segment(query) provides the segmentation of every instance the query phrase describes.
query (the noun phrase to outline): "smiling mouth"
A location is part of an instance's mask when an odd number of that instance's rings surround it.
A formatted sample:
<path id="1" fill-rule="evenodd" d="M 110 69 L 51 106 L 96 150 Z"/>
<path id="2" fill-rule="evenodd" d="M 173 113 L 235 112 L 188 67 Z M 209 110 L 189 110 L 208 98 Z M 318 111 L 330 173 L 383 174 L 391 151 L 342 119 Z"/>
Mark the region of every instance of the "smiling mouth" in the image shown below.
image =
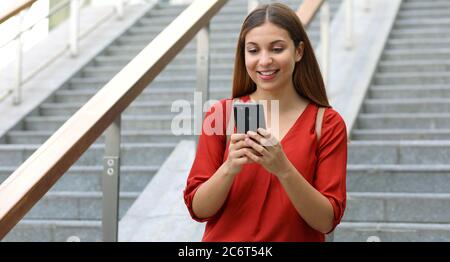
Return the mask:
<path id="1" fill-rule="evenodd" d="M 276 74 L 279 70 L 278 68 L 277 70 L 263 71 L 258 71 L 256 72 L 262 76 L 272 76 Z"/>

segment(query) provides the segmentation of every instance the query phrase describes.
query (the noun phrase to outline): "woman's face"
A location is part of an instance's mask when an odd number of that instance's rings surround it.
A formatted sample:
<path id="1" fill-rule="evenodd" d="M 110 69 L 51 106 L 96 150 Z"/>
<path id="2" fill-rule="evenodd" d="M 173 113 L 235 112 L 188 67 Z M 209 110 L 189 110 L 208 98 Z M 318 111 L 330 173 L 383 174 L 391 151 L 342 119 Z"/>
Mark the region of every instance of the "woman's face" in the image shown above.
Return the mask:
<path id="1" fill-rule="evenodd" d="M 300 61 L 302 53 L 302 45 L 296 49 L 293 41 L 290 37 L 287 31 L 269 22 L 265 22 L 263 25 L 254 28 L 248 32 L 245 38 L 245 63 L 247 71 L 252 80 L 256 83 L 257 87 L 266 91 L 270 91 L 283 89 L 293 85 L 292 80 L 292 76 L 296 62 Z"/>

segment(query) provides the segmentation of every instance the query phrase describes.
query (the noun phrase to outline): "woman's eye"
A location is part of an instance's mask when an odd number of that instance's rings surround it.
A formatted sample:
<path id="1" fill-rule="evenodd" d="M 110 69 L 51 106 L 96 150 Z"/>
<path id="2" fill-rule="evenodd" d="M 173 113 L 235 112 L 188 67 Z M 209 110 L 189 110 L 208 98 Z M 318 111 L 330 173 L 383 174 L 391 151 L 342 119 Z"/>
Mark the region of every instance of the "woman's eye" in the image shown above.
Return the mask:
<path id="1" fill-rule="evenodd" d="M 255 49 L 248 49 L 247 51 L 250 53 L 255 53 L 258 51 Z"/>
<path id="2" fill-rule="evenodd" d="M 283 50 L 283 48 L 273 48 L 273 52 L 277 53 L 281 53 Z"/>

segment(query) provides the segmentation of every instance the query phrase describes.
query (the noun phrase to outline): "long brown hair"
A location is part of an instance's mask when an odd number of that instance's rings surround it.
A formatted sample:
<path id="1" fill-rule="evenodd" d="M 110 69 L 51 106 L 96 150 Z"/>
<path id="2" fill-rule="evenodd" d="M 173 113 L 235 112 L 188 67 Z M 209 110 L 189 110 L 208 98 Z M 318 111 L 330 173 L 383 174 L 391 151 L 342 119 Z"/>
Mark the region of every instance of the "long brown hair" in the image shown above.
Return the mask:
<path id="1" fill-rule="evenodd" d="M 263 5 L 253 11 L 247 16 L 242 25 L 236 50 L 233 78 L 233 87 L 232 94 L 233 98 L 241 97 L 250 94 L 256 90 L 256 85 L 250 77 L 247 72 L 245 64 L 245 38 L 248 32 L 254 28 L 260 26 L 268 21 L 287 31 L 293 41 L 296 48 L 303 42 L 304 46 L 302 59 L 296 63 L 293 75 L 293 84 L 296 91 L 299 95 L 311 101 L 320 106 L 326 107 L 330 107 L 325 88 L 324 82 L 311 43 L 296 13 L 286 5 L 278 3 Z"/>

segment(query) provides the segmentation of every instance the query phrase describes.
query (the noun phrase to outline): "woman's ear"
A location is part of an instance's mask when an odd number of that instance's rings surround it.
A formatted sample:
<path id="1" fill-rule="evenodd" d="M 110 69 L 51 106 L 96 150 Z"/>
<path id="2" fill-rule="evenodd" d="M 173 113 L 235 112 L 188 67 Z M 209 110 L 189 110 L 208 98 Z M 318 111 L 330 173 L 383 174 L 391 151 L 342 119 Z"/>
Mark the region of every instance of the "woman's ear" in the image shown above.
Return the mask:
<path id="1" fill-rule="evenodd" d="M 303 55 L 304 49 L 304 43 L 301 41 L 296 49 L 295 60 L 297 62 L 299 62 L 301 59 Z"/>

